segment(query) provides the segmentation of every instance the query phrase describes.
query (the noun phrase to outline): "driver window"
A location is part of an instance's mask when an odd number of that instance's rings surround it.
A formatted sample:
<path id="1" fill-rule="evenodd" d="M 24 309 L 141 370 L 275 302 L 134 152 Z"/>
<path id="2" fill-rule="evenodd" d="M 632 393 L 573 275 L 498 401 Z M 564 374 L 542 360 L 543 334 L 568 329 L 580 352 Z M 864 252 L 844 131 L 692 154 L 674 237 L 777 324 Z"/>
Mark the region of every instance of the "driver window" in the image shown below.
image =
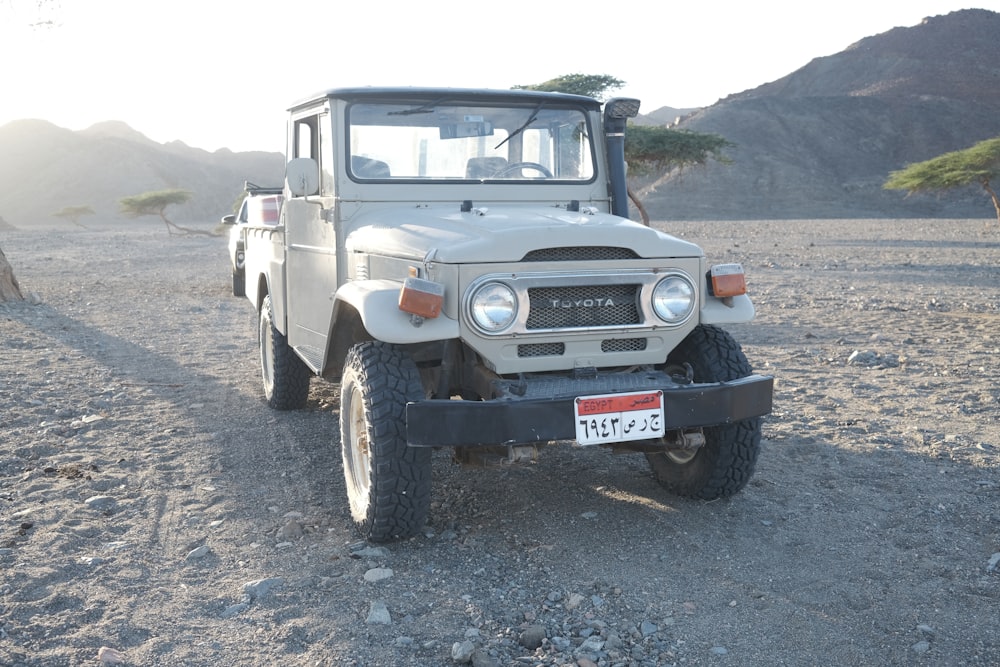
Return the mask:
<path id="1" fill-rule="evenodd" d="M 295 121 L 294 128 L 294 142 L 293 147 L 294 153 L 293 157 L 300 158 L 311 158 L 319 165 L 321 165 L 319 146 L 319 128 L 317 116 L 309 116 Z"/>

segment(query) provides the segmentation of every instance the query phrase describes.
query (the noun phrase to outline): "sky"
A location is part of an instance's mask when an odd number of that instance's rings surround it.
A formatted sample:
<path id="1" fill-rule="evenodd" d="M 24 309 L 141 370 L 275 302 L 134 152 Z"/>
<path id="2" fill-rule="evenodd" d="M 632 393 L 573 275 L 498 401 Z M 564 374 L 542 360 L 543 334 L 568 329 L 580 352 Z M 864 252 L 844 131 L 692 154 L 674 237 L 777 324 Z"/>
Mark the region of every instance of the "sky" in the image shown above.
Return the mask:
<path id="1" fill-rule="evenodd" d="M 1000 11 L 1000 0 L 843 0 L 833 3 L 808 3 L 797 0 L 720 0 L 716 2 L 636 2 L 622 5 L 556 0 L 506 0 L 494 3 L 442 0 L 390 3 L 367 0 L 0 0 L 0 125 L 23 118 L 43 119 L 70 130 L 80 130 L 102 121 L 120 120 L 158 143 L 178 140 L 201 149 L 284 151 L 285 112 L 292 102 L 318 91 L 341 86 L 431 86 L 503 88 L 538 83 L 566 74 L 608 74 L 626 83 L 612 95 L 640 98 L 645 113 L 664 107 L 697 108 L 788 75 L 816 58 L 837 53 L 863 38 L 967 7 Z"/>

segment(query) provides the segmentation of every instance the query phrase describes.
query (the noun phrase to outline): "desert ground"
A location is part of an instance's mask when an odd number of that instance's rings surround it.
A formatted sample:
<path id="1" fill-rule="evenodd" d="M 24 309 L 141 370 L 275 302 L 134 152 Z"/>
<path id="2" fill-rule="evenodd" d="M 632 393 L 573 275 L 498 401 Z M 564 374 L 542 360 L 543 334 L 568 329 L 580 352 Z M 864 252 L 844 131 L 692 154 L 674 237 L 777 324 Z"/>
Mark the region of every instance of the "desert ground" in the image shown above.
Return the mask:
<path id="1" fill-rule="evenodd" d="M 338 386 L 314 380 L 306 410 L 273 412 L 262 402 L 253 307 L 232 294 L 224 237 L 169 237 L 161 225 L 140 221 L 0 231 L 0 243 L 29 299 L 0 306 L 0 664 L 14 666 L 100 665 L 507 666 L 647 667 L 663 665 L 1000 665 L 1000 228 L 991 220 L 837 220 L 657 223 L 657 227 L 701 244 L 711 260 L 743 262 L 758 315 L 755 322 L 731 328 L 756 370 L 776 377 L 774 412 L 764 421 L 764 440 L 755 476 L 741 493 L 726 501 L 704 502 L 672 498 L 656 484 L 643 457 L 561 444 L 546 448 L 537 464 L 484 469 L 455 466 L 446 450 L 435 453 L 431 517 L 418 538 L 378 546 L 358 542 L 346 504 L 337 430 Z"/>

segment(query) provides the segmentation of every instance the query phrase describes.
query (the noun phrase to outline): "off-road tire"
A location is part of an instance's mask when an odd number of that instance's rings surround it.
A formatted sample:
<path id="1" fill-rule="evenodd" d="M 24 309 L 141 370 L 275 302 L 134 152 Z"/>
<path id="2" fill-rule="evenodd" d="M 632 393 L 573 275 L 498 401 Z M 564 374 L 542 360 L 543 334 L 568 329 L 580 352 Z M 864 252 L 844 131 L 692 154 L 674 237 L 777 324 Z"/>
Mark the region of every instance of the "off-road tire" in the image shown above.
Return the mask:
<path id="1" fill-rule="evenodd" d="M 245 296 L 245 276 L 243 270 L 232 269 L 232 292 L 234 297 L 241 297 Z"/>
<path id="2" fill-rule="evenodd" d="M 417 533 L 425 523 L 430 505 L 431 475 L 431 450 L 427 448 L 408 448 L 406 442 L 405 410 L 406 402 L 423 399 L 423 392 L 419 371 L 409 354 L 399 346 L 378 342 L 365 342 L 353 346 L 347 354 L 341 383 L 340 430 L 343 464 L 350 511 L 356 528 L 362 537 L 374 543 L 409 537 Z"/>
<path id="3" fill-rule="evenodd" d="M 756 417 L 729 424 L 704 428 L 705 443 L 693 455 L 671 452 L 650 452 L 645 455 L 658 482 L 669 491 L 680 496 L 708 500 L 728 497 L 740 491 L 752 477 L 760 448 L 762 418 Z M 706 383 L 738 379 L 752 374 L 752 369 L 740 346 L 725 330 L 709 325 L 700 325 L 690 333 L 668 357 L 668 365 L 689 363 L 693 369 L 694 382 Z"/>
<path id="4" fill-rule="evenodd" d="M 264 391 L 267 403 L 271 408 L 279 410 L 292 410 L 304 408 L 308 398 L 311 371 L 287 343 L 287 338 L 275 326 L 271 298 L 268 294 L 264 299 L 260 310 L 258 331 L 261 368 Z"/>

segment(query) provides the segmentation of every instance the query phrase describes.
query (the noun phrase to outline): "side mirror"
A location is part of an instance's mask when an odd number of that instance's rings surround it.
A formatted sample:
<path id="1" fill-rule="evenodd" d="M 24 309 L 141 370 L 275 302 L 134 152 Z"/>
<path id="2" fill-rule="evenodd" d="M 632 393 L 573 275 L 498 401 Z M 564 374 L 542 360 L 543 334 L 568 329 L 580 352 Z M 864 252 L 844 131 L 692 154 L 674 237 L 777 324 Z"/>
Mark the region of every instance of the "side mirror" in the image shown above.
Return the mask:
<path id="1" fill-rule="evenodd" d="M 296 197 L 313 195 L 317 193 L 319 188 L 319 182 L 318 165 L 316 161 L 310 158 L 294 158 L 286 164 L 286 185 L 291 195 Z"/>
<path id="2" fill-rule="evenodd" d="M 236 215 L 232 214 L 221 217 L 221 223 L 227 225 L 231 225 L 236 224 Z"/>

